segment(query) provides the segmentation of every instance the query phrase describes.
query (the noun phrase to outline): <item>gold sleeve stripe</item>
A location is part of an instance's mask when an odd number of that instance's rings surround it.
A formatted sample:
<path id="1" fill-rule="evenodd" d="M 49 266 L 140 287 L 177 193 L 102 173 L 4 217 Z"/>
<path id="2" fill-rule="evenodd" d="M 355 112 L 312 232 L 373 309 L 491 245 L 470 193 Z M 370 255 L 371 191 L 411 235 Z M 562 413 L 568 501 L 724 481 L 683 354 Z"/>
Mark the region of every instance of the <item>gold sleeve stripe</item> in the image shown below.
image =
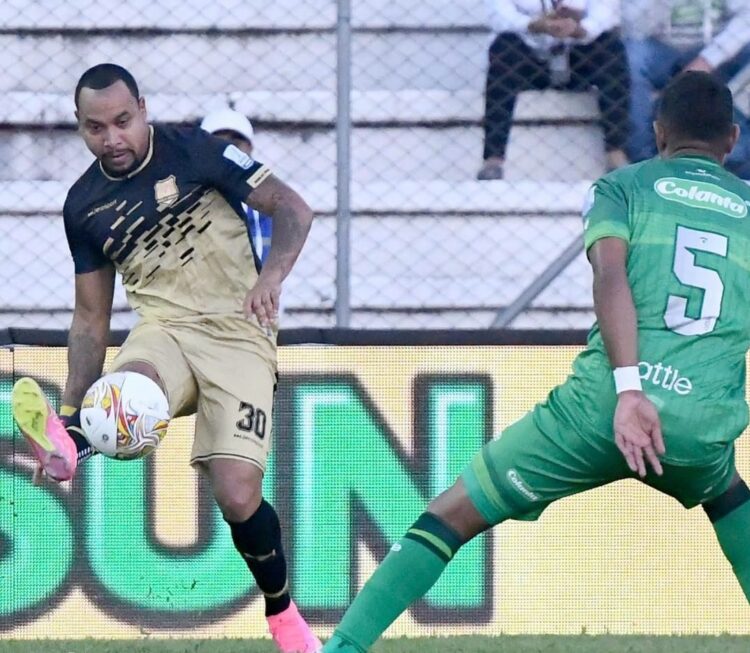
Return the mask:
<path id="1" fill-rule="evenodd" d="M 272 173 L 267 166 L 263 165 L 250 177 L 247 179 L 247 183 L 253 190 Z"/>
<path id="2" fill-rule="evenodd" d="M 145 217 L 141 216 L 126 230 L 126 234 L 130 235 L 145 219 Z"/>

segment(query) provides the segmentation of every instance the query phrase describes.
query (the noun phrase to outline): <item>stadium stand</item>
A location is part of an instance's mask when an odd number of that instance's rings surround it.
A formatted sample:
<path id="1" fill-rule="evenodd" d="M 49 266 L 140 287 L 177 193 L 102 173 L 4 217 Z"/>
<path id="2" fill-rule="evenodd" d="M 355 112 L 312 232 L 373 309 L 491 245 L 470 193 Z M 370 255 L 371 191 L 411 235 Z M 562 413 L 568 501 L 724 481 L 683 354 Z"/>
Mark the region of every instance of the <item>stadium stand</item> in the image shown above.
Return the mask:
<path id="1" fill-rule="evenodd" d="M 416 4 L 369 0 L 354 7 L 352 55 L 352 327 L 489 327 L 493 316 L 579 234 L 579 210 L 589 182 L 604 170 L 604 154 L 594 96 L 586 93 L 528 92 L 520 96 L 509 146 L 506 181 L 484 183 L 473 181 L 482 150 L 481 122 L 488 38 L 483 0 L 430 0 Z M 75 132 L 71 91 L 82 69 L 108 59 L 130 68 L 139 82 L 153 120 L 192 124 L 209 108 L 228 102 L 251 117 L 257 127 L 257 155 L 302 192 L 320 216 L 299 265 L 285 290 L 286 323 L 290 326 L 332 326 L 335 291 L 336 140 L 335 3 L 322 0 L 268 2 L 259 10 L 238 2 L 229 12 L 221 3 L 187 2 L 138 0 L 125 4 L 104 0 L 80 10 L 75 3 L 61 3 L 48 12 L 15 0 L 0 5 L 0 44 L 6 64 L 0 71 L 0 87 L 6 100 L 0 107 L 0 307 L 0 325 L 59 328 L 69 324 L 72 302 L 71 265 L 62 238 L 60 211 L 67 187 L 91 160 Z M 537 299 L 536 306 L 513 324 L 518 327 L 584 327 L 590 322 L 590 274 L 581 257 Z M 133 323 L 118 289 L 114 326 Z"/>

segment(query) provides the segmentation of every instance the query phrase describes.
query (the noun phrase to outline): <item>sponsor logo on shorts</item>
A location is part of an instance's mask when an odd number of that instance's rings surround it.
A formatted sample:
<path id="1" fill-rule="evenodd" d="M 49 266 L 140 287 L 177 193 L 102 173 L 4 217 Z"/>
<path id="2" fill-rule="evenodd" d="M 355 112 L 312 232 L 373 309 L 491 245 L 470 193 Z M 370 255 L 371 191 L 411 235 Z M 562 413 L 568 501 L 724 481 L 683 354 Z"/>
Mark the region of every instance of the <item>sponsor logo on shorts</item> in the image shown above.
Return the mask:
<path id="1" fill-rule="evenodd" d="M 508 480 L 522 495 L 531 500 L 536 501 L 540 499 L 539 495 L 528 488 L 525 482 L 516 470 L 511 468 L 507 471 L 506 476 Z"/>
<path id="2" fill-rule="evenodd" d="M 693 387 L 691 380 L 685 376 L 681 376 L 679 370 L 661 362 L 654 364 L 642 360 L 639 364 L 639 373 L 642 381 L 647 381 L 654 385 L 683 396 L 688 394 L 692 391 Z"/>
<path id="3" fill-rule="evenodd" d="M 746 203 L 740 196 L 717 185 L 708 182 L 687 180 L 671 177 L 658 179 L 654 184 L 654 190 L 663 198 L 669 201 L 677 202 L 690 207 L 715 211 L 736 218 L 745 218 L 748 213 L 748 207 Z"/>

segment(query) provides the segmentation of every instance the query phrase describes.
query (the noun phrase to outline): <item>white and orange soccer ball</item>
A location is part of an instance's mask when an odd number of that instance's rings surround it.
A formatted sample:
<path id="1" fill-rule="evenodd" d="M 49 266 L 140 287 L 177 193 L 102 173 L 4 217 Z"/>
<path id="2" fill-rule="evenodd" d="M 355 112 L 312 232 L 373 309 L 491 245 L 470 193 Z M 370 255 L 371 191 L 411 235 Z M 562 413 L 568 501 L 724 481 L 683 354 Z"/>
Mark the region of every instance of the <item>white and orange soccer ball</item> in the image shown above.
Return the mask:
<path id="1" fill-rule="evenodd" d="M 83 400 L 80 414 L 83 433 L 93 448 L 108 457 L 124 460 L 142 458 L 154 451 L 166 433 L 170 418 L 167 398 L 159 386 L 147 376 L 133 372 L 115 372 L 102 377 L 89 388 Z"/>

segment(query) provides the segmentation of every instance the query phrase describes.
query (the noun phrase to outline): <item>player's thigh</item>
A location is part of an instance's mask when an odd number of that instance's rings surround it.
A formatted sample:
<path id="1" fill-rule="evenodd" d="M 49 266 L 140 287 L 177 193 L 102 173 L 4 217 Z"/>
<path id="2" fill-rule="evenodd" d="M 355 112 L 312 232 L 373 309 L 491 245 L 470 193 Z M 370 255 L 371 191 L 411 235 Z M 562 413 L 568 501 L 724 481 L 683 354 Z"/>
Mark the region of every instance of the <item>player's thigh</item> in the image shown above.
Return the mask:
<path id="1" fill-rule="evenodd" d="M 219 458 L 226 458 L 247 461 L 264 470 L 271 444 L 273 405 L 277 378 L 275 361 L 272 356 L 259 353 L 257 343 L 241 341 L 211 341 L 205 343 L 200 356 L 188 356 L 199 386 L 195 436 L 190 463 L 195 464 Z"/>
<path id="2" fill-rule="evenodd" d="M 501 437 L 486 444 L 474 458 L 462 475 L 470 499 L 488 524 L 497 524 L 509 518 L 527 520 L 537 519 L 548 505 L 555 501 L 632 475 L 614 443 L 604 438 L 584 438 L 570 425 L 553 416 L 543 404 L 503 431 Z"/>
<path id="3" fill-rule="evenodd" d="M 719 452 L 714 460 L 701 464 L 686 466 L 681 466 L 670 464 L 663 464 L 664 473 L 661 477 L 649 473 L 644 482 L 655 489 L 676 499 L 686 508 L 691 508 L 710 500 L 724 493 L 729 487 L 736 473 L 734 444 L 730 443 L 723 451 Z"/>
<path id="4" fill-rule="evenodd" d="M 170 415 L 177 416 L 194 412 L 197 398 L 197 386 L 192 372 L 176 339 L 163 327 L 155 323 L 141 322 L 132 329 L 110 367 L 110 371 L 115 371 L 130 363 L 145 363 L 154 368 L 162 384 L 169 402 Z"/>

